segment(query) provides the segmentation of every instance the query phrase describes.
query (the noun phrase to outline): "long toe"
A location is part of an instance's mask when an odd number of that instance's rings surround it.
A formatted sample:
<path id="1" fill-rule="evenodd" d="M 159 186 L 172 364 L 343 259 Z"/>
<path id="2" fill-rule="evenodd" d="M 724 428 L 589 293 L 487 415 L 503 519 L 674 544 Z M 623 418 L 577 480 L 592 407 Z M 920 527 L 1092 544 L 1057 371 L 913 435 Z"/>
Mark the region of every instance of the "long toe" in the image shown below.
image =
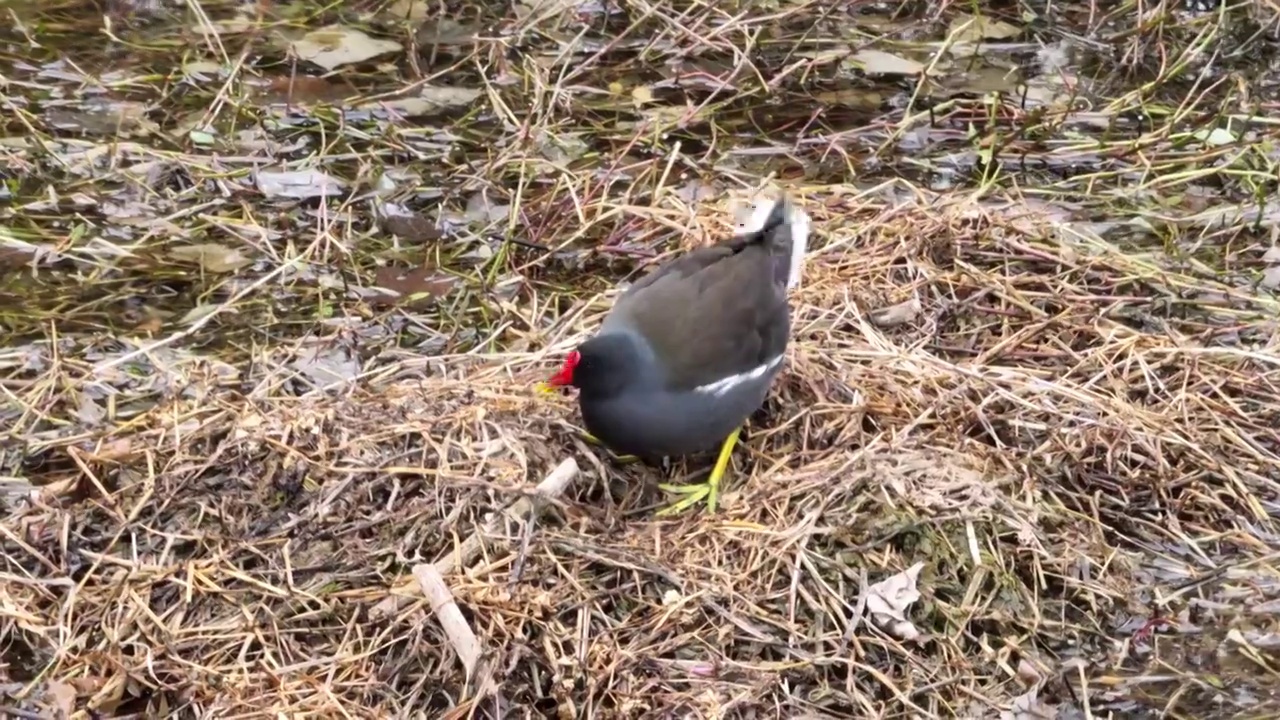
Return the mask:
<path id="1" fill-rule="evenodd" d="M 605 444 L 589 432 L 581 431 L 579 434 L 582 439 L 589 444 L 603 448 L 614 458 L 615 462 L 623 464 L 628 464 L 636 462 L 641 459 L 634 455 L 622 455 L 615 453 Z"/>
<path id="2" fill-rule="evenodd" d="M 732 453 L 741 432 L 741 427 L 729 435 L 723 443 L 716 463 L 706 481 L 702 483 L 678 486 L 666 485 L 660 486 L 665 490 L 684 495 L 684 498 L 659 512 L 658 515 L 669 515 L 683 510 L 698 502 L 705 500 L 708 513 L 714 513 L 717 508 L 720 483 L 727 470 Z"/>
<path id="3" fill-rule="evenodd" d="M 659 511 L 655 514 L 660 517 L 677 514 L 709 497 L 713 491 L 709 482 L 676 485 L 672 484 L 663 484 L 659 486 L 663 491 L 684 496 L 680 499 Z"/>

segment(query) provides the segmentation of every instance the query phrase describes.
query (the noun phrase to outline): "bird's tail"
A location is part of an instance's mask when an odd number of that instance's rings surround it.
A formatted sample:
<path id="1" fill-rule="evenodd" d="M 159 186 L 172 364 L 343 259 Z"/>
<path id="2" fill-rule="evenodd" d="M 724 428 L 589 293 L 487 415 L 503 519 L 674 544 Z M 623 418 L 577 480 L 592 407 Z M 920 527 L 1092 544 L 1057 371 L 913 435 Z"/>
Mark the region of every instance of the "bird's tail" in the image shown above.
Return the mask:
<path id="1" fill-rule="evenodd" d="M 749 218 L 739 226 L 739 233 L 748 242 L 762 242 L 770 247 L 771 252 L 779 261 L 776 267 L 778 282 L 784 282 L 788 290 L 796 286 L 800 281 L 810 227 L 810 217 L 784 195 L 775 200 L 767 200 L 757 204 Z"/>

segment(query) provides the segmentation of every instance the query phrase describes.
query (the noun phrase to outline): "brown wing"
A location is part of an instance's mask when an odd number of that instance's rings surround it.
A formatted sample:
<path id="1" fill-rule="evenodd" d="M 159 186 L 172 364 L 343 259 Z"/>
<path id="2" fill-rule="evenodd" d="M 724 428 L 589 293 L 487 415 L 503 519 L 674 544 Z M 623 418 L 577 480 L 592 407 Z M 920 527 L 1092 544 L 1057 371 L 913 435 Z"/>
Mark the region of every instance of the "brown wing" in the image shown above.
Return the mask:
<path id="1" fill-rule="evenodd" d="M 789 331 L 789 312 L 783 288 L 776 284 L 768 250 L 762 245 L 733 242 L 693 251 L 637 282 L 618 301 L 608 320 L 630 322 L 667 361 L 671 389 L 690 389 L 761 365 L 784 351 Z"/>

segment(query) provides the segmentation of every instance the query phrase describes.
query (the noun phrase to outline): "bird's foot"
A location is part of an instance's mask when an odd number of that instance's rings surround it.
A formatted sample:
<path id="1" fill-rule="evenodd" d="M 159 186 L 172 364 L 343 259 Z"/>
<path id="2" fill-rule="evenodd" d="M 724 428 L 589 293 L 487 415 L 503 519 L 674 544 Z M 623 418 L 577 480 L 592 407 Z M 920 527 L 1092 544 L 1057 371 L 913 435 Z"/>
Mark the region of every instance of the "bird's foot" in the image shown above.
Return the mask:
<path id="1" fill-rule="evenodd" d="M 741 431 L 741 427 L 729 435 L 724 442 L 716 463 L 706 481 L 702 483 L 680 485 L 660 484 L 662 490 L 686 496 L 668 507 L 658 511 L 657 516 L 668 516 L 679 512 L 705 499 L 707 509 L 710 514 L 715 512 L 719 495 L 720 482 L 726 471 L 734 448 Z"/>
<path id="2" fill-rule="evenodd" d="M 613 455 L 616 462 L 623 464 L 628 464 L 636 462 L 641 458 L 633 455 L 621 455 L 614 453 L 601 441 L 589 432 L 582 431 L 580 435 L 585 442 L 603 448 L 608 451 Z"/>
<path id="3" fill-rule="evenodd" d="M 658 511 L 655 516 L 662 517 L 676 514 L 706 499 L 708 508 L 714 513 L 716 489 L 709 481 L 702 483 L 677 485 L 671 484 L 659 484 L 660 488 L 667 492 L 684 496 L 685 497 Z"/>

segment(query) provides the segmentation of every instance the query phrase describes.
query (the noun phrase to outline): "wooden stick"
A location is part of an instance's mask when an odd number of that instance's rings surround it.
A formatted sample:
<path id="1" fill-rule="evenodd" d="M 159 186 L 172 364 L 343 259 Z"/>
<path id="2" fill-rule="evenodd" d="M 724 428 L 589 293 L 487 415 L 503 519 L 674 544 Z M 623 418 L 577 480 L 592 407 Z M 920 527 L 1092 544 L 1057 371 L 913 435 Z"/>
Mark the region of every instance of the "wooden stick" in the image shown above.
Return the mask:
<path id="1" fill-rule="evenodd" d="M 541 501 L 558 497 L 578 472 L 578 465 L 572 457 L 561 462 L 538 486 L 530 496 L 522 497 L 503 511 L 511 519 L 523 521 L 535 507 L 539 506 Z M 459 567 L 471 563 L 480 555 L 486 537 L 492 535 L 497 529 L 502 517 L 496 517 L 485 525 L 484 532 L 474 534 L 462 543 L 455 552 L 445 556 L 436 562 L 435 566 L 442 576 L 450 574 Z"/>
<path id="2" fill-rule="evenodd" d="M 479 641 L 455 602 L 450 589 L 439 572 L 433 564 L 418 564 L 413 569 L 412 574 L 456 652 L 464 667 L 468 681 L 472 678 L 481 656 L 481 647 Z"/>
<path id="3" fill-rule="evenodd" d="M 495 534 L 504 516 L 516 520 L 525 520 L 534 509 L 540 509 L 543 503 L 560 495 L 579 472 L 579 466 L 572 457 L 564 460 L 543 480 L 537 485 L 533 493 L 517 500 L 488 521 L 481 531 L 469 537 L 453 551 L 432 564 L 440 577 L 448 576 L 461 567 L 473 562 L 480 554 L 486 540 Z M 398 579 L 390 595 L 371 608 L 371 616 L 377 618 L 397 613 L 417 598 L 405 592 L 416 578 L 416 567 L 414 576 Z"/>

